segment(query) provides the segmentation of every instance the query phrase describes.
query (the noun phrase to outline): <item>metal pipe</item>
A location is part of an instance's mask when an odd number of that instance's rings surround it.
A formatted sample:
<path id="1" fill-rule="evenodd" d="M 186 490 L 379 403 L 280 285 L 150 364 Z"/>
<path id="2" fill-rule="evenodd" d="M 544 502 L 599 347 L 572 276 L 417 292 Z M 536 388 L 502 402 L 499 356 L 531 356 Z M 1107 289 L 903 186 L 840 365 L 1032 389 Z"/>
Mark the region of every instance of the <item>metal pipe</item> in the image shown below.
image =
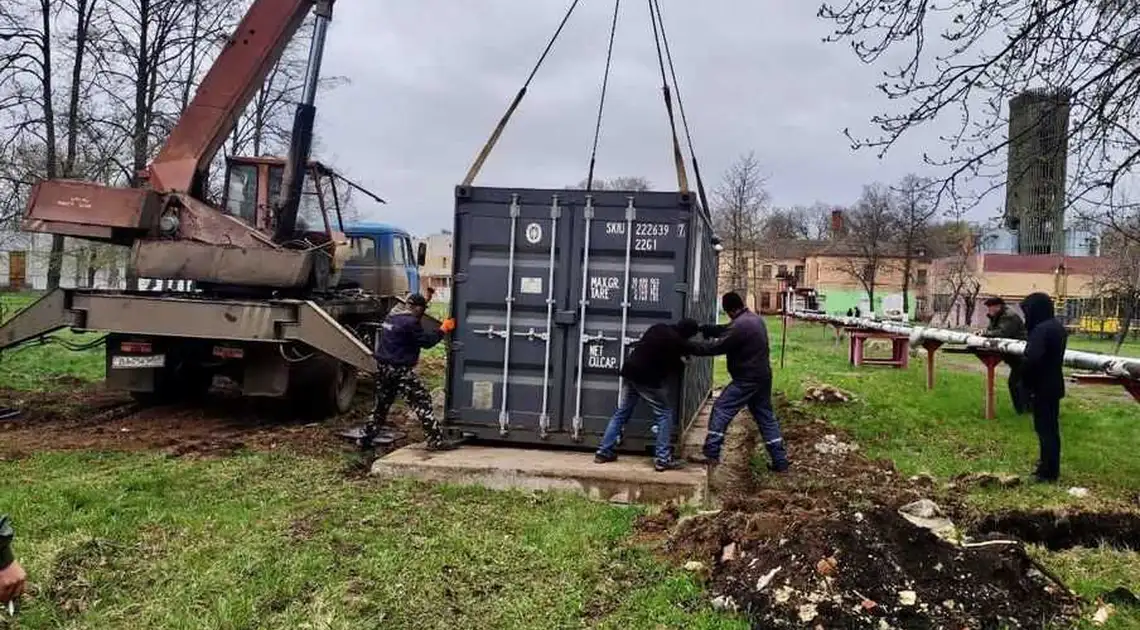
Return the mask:
<path id="1" fill-rule="evenodd" d="M 315 14 L 314 33 L 311 43 L 307 69 L 304 81 L 301 102 L 307 105 L 312 105 L 315 101 L 319 81 L 320 71 L 327 33 L 330 20 L 327 16 Z"/>
<path id="2" fill-rule="evenodd" d="M 544 365 L 542 401 L 541 413 L 539 417 L 540 436 L 546 439 L 549 425 L 549 391 L 551 346 L 553 327 L 553 314 L 555 302 L 554 291 L 556 260 L 557 228 L 561 212 L 558 195 L 554 195 L 550 212 L 551 222 L 547 295 L 546 332 L 544 356 Z"/>
<path id="3" fill-rule="evenodd" d="M 583 423 L 582 412 L 583 378 L 584 370 L 585 347 L 589 340 L 586 330 L 586 318 L 589 301 L 588 288 L 592 222 L 595 214 L 593 195 L 586 195 L 583 213 L 584 221 L 584 241 L 582 263 L 582 272 L 579 321 L 579 344 L 576 376 L 575 414 L 572 419 L 572 436 L 574 440 L 579 440 Z"/>
<path id="4" fill-rule="evenodd" d="M 618 350 L 619 354 L 618 406 L 622 403 L 624 383 L 621 372 L 624 367 L 629 308 L 630 308 L 630 278 L 634 223 L 636 216 L 636 210 L 634 204 L 634 196 L 629 196 L 628 205 L 625 212 L 626 230 L 626 244 L 624 266 L 623 300 L 621 304 L 622 316 Z"/>
<path id="5" fill-rule="evenodd" d="M 964 345 L 970 348 L 983 349 L 1021 357 L 1025 350 L 1026 342 L 1019 340 L 987 337 L 967 332 L 919 326 L 912 326 L 902 323 L 863 318 L 836 316 L 804 311 L 791 312 L 792 317 L 799 319 L 867 329 L 909 336 L 911 347 L 920 346 L 925 339 L 944 343 Z M 1111 376 L 1140 381 L 1140 359 L 1072 350 L 1067 350 L 1064 355 L 1064 366 L 1104 373 Z"/>
<path id="6" fill-rule="evenodd" d="M 510 237 L 509 246 L 507 288 L 505 300 L 505 321 L 503 363 L 502 367 L 501 408 L 499 417 L 500 429 L 500 434 L 504 436 L 509 433 L 508 385 L 510 366 L 511 336 L 514 295 L 514 277 L 516 257 L 516 238 L 518 219 L 521 213 L 520 198 L 518 194 L 513 194 L 509 211 L 510 217 Z"/>

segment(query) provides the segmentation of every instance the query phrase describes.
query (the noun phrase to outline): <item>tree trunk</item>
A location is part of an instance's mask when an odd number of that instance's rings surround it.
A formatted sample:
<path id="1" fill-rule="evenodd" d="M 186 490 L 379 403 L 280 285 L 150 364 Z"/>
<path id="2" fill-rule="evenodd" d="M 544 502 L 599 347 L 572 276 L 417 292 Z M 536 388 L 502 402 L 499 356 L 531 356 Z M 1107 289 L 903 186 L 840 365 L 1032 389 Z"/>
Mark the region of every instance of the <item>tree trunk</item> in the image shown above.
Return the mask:
<path id="1" fill-rule="evenodd" d="M 1112 354 L 1119 355 L 1122 347 L 1130 331 L 1132 320 L 1140 316 L 1140 296 L 1132 296 L 1130 307 L 1125 310 L 1126 315 L 1121 323 L 1116 337 Z"/>
<path id="2" fill-rule="evenodd" d="M 902 289 L 903 301 L 903 305 L 902 309 L 904 314 L 909 314 L 909 298 L 910 280 L 913 261 L 908 245 L 908 251 L 904 260 Z"/>
<path id="3" fill-rule="evenodd" d="M 42 31 L 40 45 L 42 57 L 42 91 L 41 95 L 45 129 L 45 178 L 50 180 L 58 178 L 58 164 L 56 126 L 54 107 L 53 78 L 53 55 L 51 21 L 52 9 L 50 0 L 41 0 Z M 62 273 L 65 238 L 59 235 L 53 235 L 47 274 L 47 288 L 51 290 L 59 287 Z"/>

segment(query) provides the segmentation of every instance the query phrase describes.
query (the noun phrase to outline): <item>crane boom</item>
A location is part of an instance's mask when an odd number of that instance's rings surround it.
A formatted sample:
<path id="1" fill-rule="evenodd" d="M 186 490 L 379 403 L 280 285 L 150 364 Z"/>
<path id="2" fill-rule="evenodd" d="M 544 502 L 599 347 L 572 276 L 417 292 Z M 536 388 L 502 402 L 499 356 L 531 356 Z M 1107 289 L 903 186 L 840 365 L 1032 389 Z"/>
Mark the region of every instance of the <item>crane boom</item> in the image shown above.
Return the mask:
<path id="1" fill-rule="evenodd" d="M 255 0 L 198 88 L 197 92 L 149 168 L 148 178 L 152 189 L 162 192 L 193 193 L 197 179 L 203 177 L 207 167 L 236 124 L 238 119 L 279 59 L 317 0 Z M 326 18 L 331 9 L 331 1 L 319 2 Z"/>

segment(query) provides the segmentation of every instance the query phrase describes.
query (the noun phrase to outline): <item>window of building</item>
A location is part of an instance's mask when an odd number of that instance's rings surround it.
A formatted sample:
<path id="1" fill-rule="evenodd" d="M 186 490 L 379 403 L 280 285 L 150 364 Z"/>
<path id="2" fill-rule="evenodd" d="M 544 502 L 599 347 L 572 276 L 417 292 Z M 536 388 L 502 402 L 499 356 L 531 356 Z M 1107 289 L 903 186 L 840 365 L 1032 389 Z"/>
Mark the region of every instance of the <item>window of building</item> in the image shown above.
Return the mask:
<path id="1" fill-rule="evenodd" d="M 928 279 L 928 270 L 924 269 L 918 269 L 916 275 L 916 284 L 919 286 L 926 286 Z"/>
<path id="2" fill-rule="evenodd" d="M 766 280 L 771 280 L 772 278 L 773 266 L 768 264 L 762 266 L 761 271 L 761 279 Z"/>
<path id="3" fill-rule="evenodd" d="M 863 267 L 862 274 L 862 278 L 865 280 L 869 280 L 875 277 L 876 269 L 874 265 L 867 264 Z"/>
<path id="4" fill-rule="evenodd" d="M 786 277 L 788 272 L 788 270 L 787 265 L 779 265 L 778 270 L 778 276 L 782 277 Z"/>
<path id="5" fill-rule="evenodd" d="M 805 267 L 802 265 L 798 265 L 794 267 L 794 275 L 797 285 L 802 285 L 804 280 L 805 271 Z"/>
<path id="6" fill-rule="evenodd" d="M 761 299 L 761 303 L 760 305 L 762 310 L 767 310 L 771 309 L 772 301 L 772 296 L 769 292 L 764 292 L 760 294 Z"/>

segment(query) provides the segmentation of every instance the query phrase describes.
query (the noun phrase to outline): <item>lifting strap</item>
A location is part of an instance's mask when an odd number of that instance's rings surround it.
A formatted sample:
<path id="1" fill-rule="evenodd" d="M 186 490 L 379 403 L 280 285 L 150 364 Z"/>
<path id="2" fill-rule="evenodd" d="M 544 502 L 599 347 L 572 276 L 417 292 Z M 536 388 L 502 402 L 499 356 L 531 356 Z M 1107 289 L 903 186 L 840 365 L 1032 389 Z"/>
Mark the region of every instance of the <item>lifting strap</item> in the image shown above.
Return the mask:
<path id="1" fill-rule="evenodd" d="M 593 186 L 597 151 L 609 78 L 611 69 L 612 58 L 621 0 L 615 0 L 615 4 L 609 37 L 609 42 L 598 110 L 586 185 L 586 192 L 592 192 Z"/>
<path id="2" fill-rule="evenodd" d="M 463 181 L 463 186 L 470 186 L 478 175 L 490 153 L 495 146 L 511 117 L 525 95 L 530 84 L 550 52 L 554 44 L 569 20 L 580 0 L 573 0 L 562 20 L 528 77 L 478 155 Z"/>
<path id="3" fill-rule="evenodd" d="M 705 219 L 709 220 L 710 213 L 705 189 L 696 157 L 691 133 L 677 81 L 677 77 L 658 0 L 648 0 L 648 4 L 662 84 L 662 92 L 668 117 L 672 139 L 674 161 L 679 192 L 689 193 L 689 186 L 685 160 L 677 130 L 673 101 L 675 95 L 694 171 L 700 202 Z M 526 80 L 477 156 L 463 181 L 464 186 L 471 186 L 525 95 L 530 85 L 581 0 L 573 0 L 559 25 Z M 620 7 L 620 0 L 615 0 L 604 72 L 586 183 L 587 192 L 593 189 L 597 152 L 600 136 Z"/>
<path id="4" fill-rule="evenodd" d="M 711 226 L 711 209 L 708 203 L 706 192 L 695 151 L 690 128 L 687 118 L 671 52 L 660 7 L 658 0 L 651 0 L 657 22 L 660 28 L 661 38 L 669 67 L 673 85 L 684 130 L 696 181 L 700 204 Z"/>
<path id="5" fill-rule="evenodd" d="M 658 14 L 655 10 L 655 0 L 648 0 L 649 9 L 657 54 L 662 80 L 662 91 L 669 120 L 673 146 L 674 162 L 676 170 L 679 191 L 685 194 L 689 191 L 685 164 L 677 133 L 670 86 L 666 74 L 664 56 L 662 50 L 662 37 L 658 27 Z"/>

